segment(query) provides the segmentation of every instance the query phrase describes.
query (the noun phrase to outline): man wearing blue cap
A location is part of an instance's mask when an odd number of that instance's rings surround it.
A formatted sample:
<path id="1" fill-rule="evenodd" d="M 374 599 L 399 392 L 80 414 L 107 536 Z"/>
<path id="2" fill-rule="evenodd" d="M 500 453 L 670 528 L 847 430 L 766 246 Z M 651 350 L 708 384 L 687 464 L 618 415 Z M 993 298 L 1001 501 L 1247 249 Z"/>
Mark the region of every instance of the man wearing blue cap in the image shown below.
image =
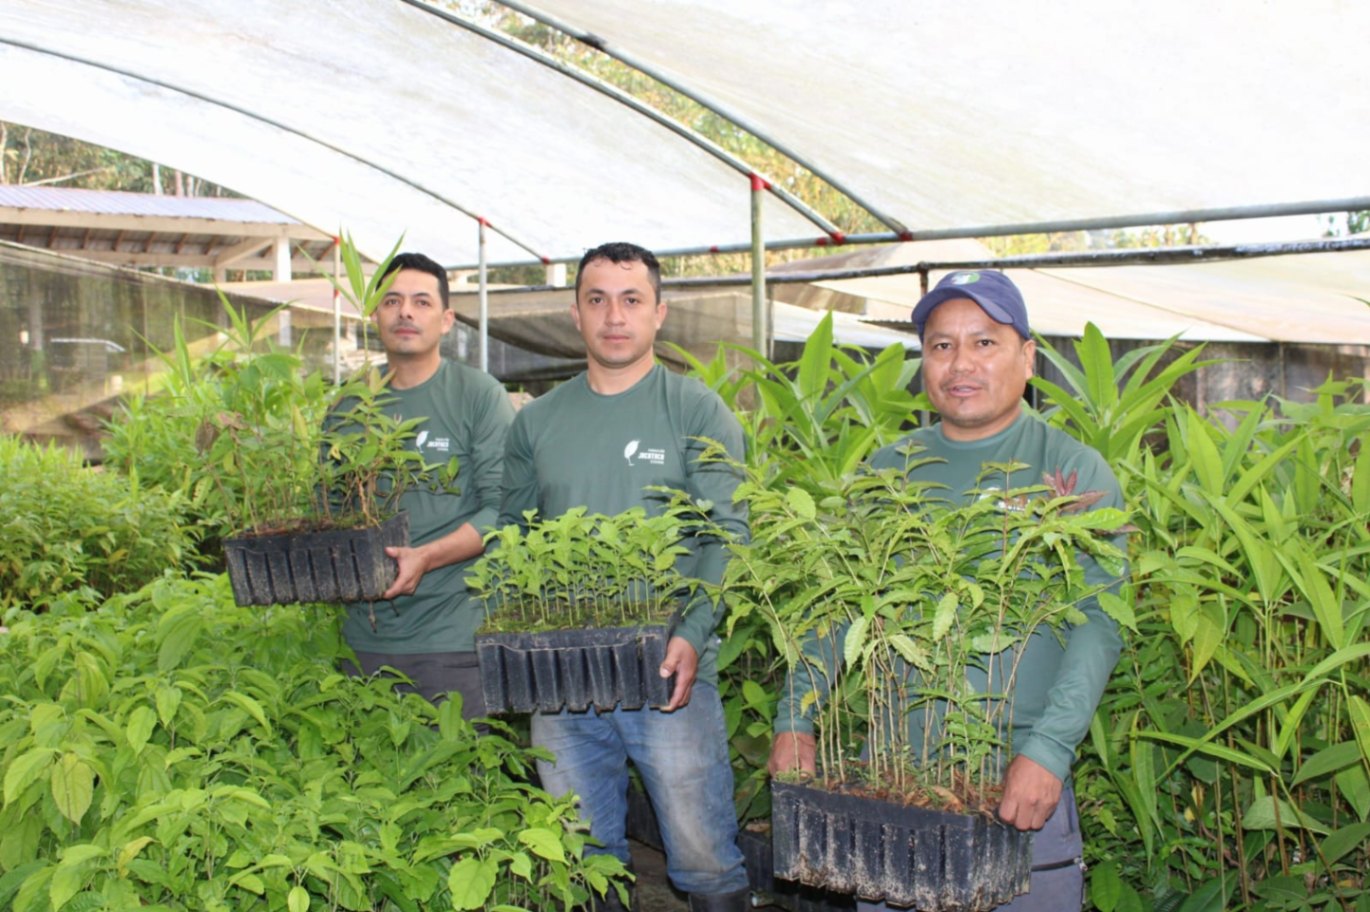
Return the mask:
<path id="1" fill-rule="evenodd" d="M 922 381 L 941 420 L 872 455 L 874 468 L 907 468 L 912 448 L 919 463 L 909 477 L 945 486 L 946 496 L 964 502 L 985 488 L 978 478 L 986 463 L 1024 463 L 1005 484 L 1012 488 L 1048 483 L 1060 494 L 1080 495 L 1087 508 L 1123 507 L 1120 486 L 1101 454 L 1024 411 L 1021 402 L 1033 370 L 1036 342 L 1030 338 L 1026 307 L 1019 289 L 1001 271 L 953 271 L 917 303 L 912 316 L 923 344 Z M 1000 908 L 1017 912 L 1053 912 L 1081 908 L 1083 895 L 1082 846 L 1070 775 L 1076 748 L 1085 735 L 1122 645 L 1117 626 L 1091 596 L 1079 606 L 1088 622 L 1068 629 L 1063 638 L 1038 633 L 1024 647 L 1013 694 L 1012 759 L 1003 775 L 999 818 L 1018 829 L 1034 831 L 1031 891 Z M 777 713 L 770 772 L 814 769 L 813 709 L 803 706 L 803 697 L 816 690 L 800 669 L 786 685 Z M 1081 557 L 1088 582 L 1114 589 L 1121 583 L 1087 557 Z"/>

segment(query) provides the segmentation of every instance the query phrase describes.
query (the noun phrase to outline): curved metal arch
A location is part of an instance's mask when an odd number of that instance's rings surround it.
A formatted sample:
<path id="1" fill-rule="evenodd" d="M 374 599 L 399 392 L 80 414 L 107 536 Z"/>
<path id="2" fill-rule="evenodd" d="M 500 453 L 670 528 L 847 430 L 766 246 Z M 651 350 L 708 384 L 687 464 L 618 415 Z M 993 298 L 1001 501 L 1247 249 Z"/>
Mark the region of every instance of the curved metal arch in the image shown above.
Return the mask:
<path id="1" fill-rule="evenodd" d="M 291 134 L 350 159 L 414 189 L 478 222 L 483 222 L 490 228 L 543 263 L 550 262 L 549 257 L 511 234 L 490 224 L 486 218 L 412 179 L 299 129 L 231 103 L 214 98 L 194 90 L 188 89 L 130 71 L 75 55 L 0 36 L 0 43 L 105 71 L 208 103 Z"/>
<path id="2" fill-rule="evenodd" d="M 559 31 L 664 84 L 767 144 L 825 182 L 864 209 L 874 218 L 889 228 L 896 235 L 906 234 L 909 230 L 903 223 L 874 206 L 861 196 L 820 168 L 746 119 L 699 92 L 674 80 L 651 65 L 609 44 L 603 38 L 539 11 L 518 0 L 499 0 L 501 5 Z M 841 232 L 828 232 L 837 240 Z"/>
<path id="3" fill-rule="evenodd" d="M 587 74 L 537 49 L 524 44 L 506 35 L 431 5 L 423 0 L 401 0 L 406 4 L 469 31 L 558 72 L 622 104 L 674 133 L 714 157 L 746 178 L 757 177 L 765 183 L 766 189 L 802 216 L 817 226 L 826 234 L 834 238 L 841 238 L 844 234 L 835 224 L 743 161 L 711 141 L 612 85 Z M 644 70 L 648 75 L 659 78 Z M 688 97 L 690 93 L 680 92 Z"/>

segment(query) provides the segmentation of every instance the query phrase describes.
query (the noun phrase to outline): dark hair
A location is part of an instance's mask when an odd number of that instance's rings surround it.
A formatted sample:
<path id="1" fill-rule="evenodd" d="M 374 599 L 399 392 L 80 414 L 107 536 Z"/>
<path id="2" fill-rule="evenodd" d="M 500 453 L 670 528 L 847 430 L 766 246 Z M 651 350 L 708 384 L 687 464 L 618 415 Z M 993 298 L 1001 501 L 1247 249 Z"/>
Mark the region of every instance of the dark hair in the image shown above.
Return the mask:
<path id="1" fill-rule="evenodd" d="M 586 265 L 595 260 L 604 259 L 615 264 L 641 262 L 646 266 L 657 303 L 661 301 L 661 288 L 660 265 L 655 255 L 650 251 L 638 245 L 626 242 L 612 242 L 601 245 L 586 252 L 578 263 L 575 288 L 578 297 L 581 285 L 581 276 Z"/>
<path id="2" fill-rule="evenodd" d="M 403 252 L 394 256 L 383 273 L 383 277 L 388 276 L 401 270 L 414 270 L 426 273 L 437 278 L 443 309 L 450 309 L 450 297 L 449 284 L 446 270 L 437 262 L 423 254 L 414 252 Z"/>

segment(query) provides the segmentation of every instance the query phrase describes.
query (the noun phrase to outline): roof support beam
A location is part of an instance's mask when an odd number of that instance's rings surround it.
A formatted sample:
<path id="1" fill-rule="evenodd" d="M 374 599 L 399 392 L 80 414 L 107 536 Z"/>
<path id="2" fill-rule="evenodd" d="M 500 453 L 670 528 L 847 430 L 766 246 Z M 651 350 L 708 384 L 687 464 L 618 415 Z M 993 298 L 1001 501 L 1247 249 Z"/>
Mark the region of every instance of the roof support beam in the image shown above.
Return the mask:
<path id="1" fill-rule="evenodd" d="M 1352 197 L 1339 199 L 1150 213 L 1120 216 L 1070 219 L 1047 222 L 980 226 L 907 232 L 902 234 L 878 233 L 847 235 L 840 245 L 885 244 L 898 242 L 993 237 L 1081 230 L 1087 231 L 1174 224 L 1181 224 L 1370 210 L 1370 197 Z M 750 252 L 751 245 L 747 243 L 653 251 L 659 257 L 692 256 L 709 254 Z M 767 242 L 766 250 L 798 249 L 839 246 L 827 238 L 794 238 Z M 539 265 L 526 261 L 492 263 L 499 267 Z M 575 262 L 575 258 L 566 258 L 564 262 Z"/>
<path id="2" fill-rule="evenodd" d="M 236 265 L 238 261 L 258 254 L 273 243 L 268 239 L 256 238 L 249 238 L 222 250 L 212 258 L 211 264 L 215 269 L 226 268 Z"/>

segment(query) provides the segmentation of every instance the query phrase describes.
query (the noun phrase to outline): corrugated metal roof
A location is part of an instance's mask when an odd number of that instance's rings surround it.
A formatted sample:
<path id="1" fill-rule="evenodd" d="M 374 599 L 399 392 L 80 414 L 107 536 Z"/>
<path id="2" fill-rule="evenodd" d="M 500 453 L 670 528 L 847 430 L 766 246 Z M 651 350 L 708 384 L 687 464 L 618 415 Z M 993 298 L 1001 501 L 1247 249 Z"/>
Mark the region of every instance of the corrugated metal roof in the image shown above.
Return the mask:
<path id="1" fill-rule="evenodd" d="M 299 222 L 255 200 L 236 198 L 170 196 L 116 191 L 107 191 L 40 186 L 0 185 L 0 206 L 51 211 L 82 212 L 105 215 L 124 215 L 208 219 L 230 222 L 291 225 Z"/>

